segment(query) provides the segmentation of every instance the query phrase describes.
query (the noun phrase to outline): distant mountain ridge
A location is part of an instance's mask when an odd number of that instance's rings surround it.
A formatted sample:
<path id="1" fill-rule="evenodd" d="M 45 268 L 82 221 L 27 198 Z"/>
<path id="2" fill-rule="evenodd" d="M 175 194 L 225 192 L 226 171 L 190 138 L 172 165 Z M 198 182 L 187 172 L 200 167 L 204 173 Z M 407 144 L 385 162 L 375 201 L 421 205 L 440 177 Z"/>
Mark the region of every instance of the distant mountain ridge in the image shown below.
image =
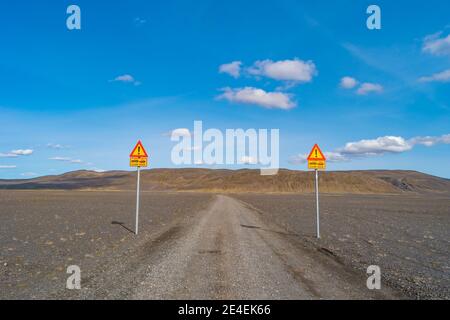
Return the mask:
<path id="1" fill-rule="evenodd" d="M 314 181 L 313 172 L 296 171 L 281 169 L 277 175 L 271 176 L 261 176 L 259 170 L 221 170 L 199 169 L 154 169 L 142 171 L 141 183 L 143 191 L 193 191 L 216 192 L 281 192 L 310 193 L 314 191 Z M 399 171 L 375 170 L 373 171 L 351 171 L 323 172 L 320 176 L 320 191 L 326 193 L 394 194 L 407 193 L 437 193 L 450 194 L 450 180 L 412 171 Z M 0 180 L 0 189 L 28 190 L 39 189 L 62 190 L 134 190 L 136 182 L 136 173 L 127 171 L 111 171 L 102 173 L 90 171 L 76 171 L 54 176 L 47 176 L 26 180 Z"/>

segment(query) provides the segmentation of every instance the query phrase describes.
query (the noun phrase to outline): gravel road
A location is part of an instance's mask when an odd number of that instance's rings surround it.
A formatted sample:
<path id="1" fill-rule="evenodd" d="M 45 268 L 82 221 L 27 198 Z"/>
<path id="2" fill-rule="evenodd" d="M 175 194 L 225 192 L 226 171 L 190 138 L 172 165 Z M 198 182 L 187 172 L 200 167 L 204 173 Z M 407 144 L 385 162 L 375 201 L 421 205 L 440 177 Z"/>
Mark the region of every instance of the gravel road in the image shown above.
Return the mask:
<path id="1" fill-rule="evenodd" d="M 207 208 L 191 219 L 188 224 L 174 226 L 156 239 L 151 240 L 148 246 L 141 247 L 142 252 L 126 263 L 131 267 L 123 267 L 119 263 L 105 273 L 109 276 L 101 281 L 96 280 L 83 290 L 82 298 L 157 299 L 390 299 L 401 297 L 387 287 L 379 291 L 371 291 L 367 289 L 365 276 L 347 268 L 331 257 L 315 250 L 310 250 L 297 243 L 294 237 L 277 227 L 268 223 L 263 223 L 258 213 L 239 201 L 226 196 L 217 195 Z"/>
<path id="2" fill-rule="evenodd" d="M 390 299 L 403 298 L 402 294 L 386 286 L 378 291 L 369 291 L 366 286 L 367 274 L 346 265 L 329 253 L 305 245 L 297 235 L 263 217 L 260 211 L 242 201 L 223 195 L 184 193 L 146 193 L 142 194 L 141 232 L 137 238 L 127 228 L 132 225 L 133 193 L 116 192 L 71 192 L 51 193 L 42 191 L 28 193 L 4 192 L 1 213 L 3 221 L 1 237 L 2 250 L 0 258 L 2 265 L 0 276 L 0 298 L 37 299 L 300 299 Z M 81 290 L 65 290 L 66 267 L 73 264 L 79 265 L 82 271 Z"/>

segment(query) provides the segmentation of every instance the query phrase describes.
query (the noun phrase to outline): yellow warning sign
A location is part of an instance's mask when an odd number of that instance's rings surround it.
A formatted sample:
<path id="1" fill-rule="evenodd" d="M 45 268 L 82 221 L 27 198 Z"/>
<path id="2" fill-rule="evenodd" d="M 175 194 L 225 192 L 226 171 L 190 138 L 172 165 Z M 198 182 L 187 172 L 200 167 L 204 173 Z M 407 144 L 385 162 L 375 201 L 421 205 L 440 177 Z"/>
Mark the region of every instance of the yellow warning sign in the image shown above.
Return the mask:
<path id="1" fill-rule="evenodd" d="M 147 167 L 148 165 L 148 155 L 141 141 L 138 141 L 138 142 L 134 148 L 130 155 L 130 167 Z"/>
<path id="2" fill-rule="evenodd" d="M 322 152 L 319 146 L 316 144 L 311 151 L 310 154 L 307 159 L 308 161 L 308 169 L 323 170 L 327 169 L 326 168 L 326 158 Z"/>
<path id="3" fill-rule="evenodd" d="M 325 161 L 326 159 L 324 155 L 318 145 L 316 144 L 311 151 L 309 156 L 308 157 L 308 161 L 313 160 L 320 160 Z"/>
<path id="4" fill-rule="evenodd" d="M 138 141 L 137 145 L 135 147 L 132 152 L 131 151 L 130 157 L 148 157 L 148 155 L 141 141 Z"/>
<path id="5" fill-rule="evenodd" d="M 148 167 L 148 158 L 136 157 L 131 157 L 130 160 L 130 167 Z"/>
<path id="6" fill-rule="evenodd" d="M 310 160 L 312 161 L 308 161 L 308 169 L 314 169 L 325 170 L 326 168 L 326 161 L 322 160 Z"/>

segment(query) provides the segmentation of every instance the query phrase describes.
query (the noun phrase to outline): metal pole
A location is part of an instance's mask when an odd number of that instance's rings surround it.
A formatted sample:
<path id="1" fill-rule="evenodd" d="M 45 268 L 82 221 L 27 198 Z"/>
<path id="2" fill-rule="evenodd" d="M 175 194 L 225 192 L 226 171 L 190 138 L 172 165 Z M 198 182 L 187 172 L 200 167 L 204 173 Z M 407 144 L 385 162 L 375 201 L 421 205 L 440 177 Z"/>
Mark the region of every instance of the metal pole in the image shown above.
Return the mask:
<path id="1" fill-rule="evenodd" d="M 138 232 L 139 212 L 139 208 L 140 192 L 140 167 L 138 167 L 137 170 L 137 192 L 136 209 L 136 218 L 135 233 L 137 236 Z"/>
<path id="2" fill-rule="evenodd" d="M 316 168 L 315 173 L 315 182 L 316 198 L 317 220 L 316 224 L 317 226 L 317 238 L 320 239 L 320 223 L 319 198 L 319 186 L 318 175 L 318 171 Z"/>

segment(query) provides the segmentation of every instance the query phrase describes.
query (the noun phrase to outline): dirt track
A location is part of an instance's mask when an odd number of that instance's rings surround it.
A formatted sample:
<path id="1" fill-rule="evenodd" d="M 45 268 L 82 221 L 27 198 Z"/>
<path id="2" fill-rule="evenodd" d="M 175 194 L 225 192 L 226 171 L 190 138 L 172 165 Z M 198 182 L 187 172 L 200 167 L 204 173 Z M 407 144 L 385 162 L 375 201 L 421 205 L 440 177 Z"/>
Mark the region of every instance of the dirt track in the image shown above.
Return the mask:
<path id="1" fill-rule="evenodd" d="M 188 224 L 175 224 L 156 237 L 148 240 L 134 251 L 124 263 L 118 261 L 100 275 L 90 280 L 76 296 L 63 295 L 64 298 L 163 299 L 353 299 L 370 299 L 397 298 L 401 296 L 387 288 L 377 291 L 369 291 L 366 287 L 366 279 L 363 274 L 353 272 L 330 257 L 320 252 L 302 247 L 294 238 L 278 227 L 262 222 L 257 212 L 248 208 L 242 202 L 226 196 L 217 195 L 209 207 L 190 219 Z"/>
<path id="2" fill-rule="evenodd" d="M 273 299 L 313 299 L 322 298 L 333 299 L 387 297 L 392 297 L 391 293 L 387 290 L 374 294 L 365 287 L 365 279 L 350 272 L 336 262 L 317 253 L 307 252 L 290 241 L 289 236 L 283 230 L 263 223 L 256 212 L 249 209 L 235 199 L 218 195 L 209 209 L 204 211 L 199 220 L 188 232 L 161 248 L 165 252 L 149 264 L 147 275 L 132 297 L 140 299 Z"/>
<path id="3" fill-rule="evenodd" d="M 241 195 L 245 203 L 233 196 L 192 193 L 142 193 L 141 234 L 137 237 L 131 233 L 134 219 L 134 192 L 57 192 L 39 191 L 33 192 L 5 191 L 0 193 L 2 200 L 0 212 L 2 219 L 0 238 L 0 298 L 39 299 L 223 299 L 393 299 L 406 297 L 384 281 L 381 291 L 369 291 L 366 287 L 367 276 L 362 268 L 339 258 L 340 249 L 351 254 L 351 258 L 360 261 L 366 267 L 374 261 L 361 259 L 360 251 L 340 246 L 339 239 L 333 239 L 328 228 L 351 228 L 343 231 L 356 236 L 352 242 L 357 245 L 371 240 L 360 239 L 361 228 L 375 228 L 365 212 L 372 216 L 371 208 L 389 207 L 386 202 L 389 198 L 380 196 L 364 200 L 368 207 L 356 214 L 351 206 L 333 216 L 328 210 L 326 197 L 323 206 L 324 232 L 327 236 L 319 244 L 312 241 L 309 229 L 314 227 L 309 217 L 308 201 L 300 197 L 273 195 Z M 82 272 L 82 290 L 65 290 L 68 265 L 80 265 Z M 374 222 L 382 221 L 384 226 L 397 218 L 389 208 L 386 215 L 377 209 Z M 369 244 L 388 255 L 392 241 Z M 443 281 L 439 294 L 445 296 L 447 272 L 443 271 L 444 278 L 437 278 L 432 281 Z M 332 197 L 342 205 L 351 203 L 352 196 Z M 445 236 L 445 209 L 442 213 L 443 225 L 432 224 L 438 232 L 443 227 Z M 406 233 L 397 246 L 409 246 Z M 419 211 L 414 217 L 437 220 Z M 425 262 L 418 254 L 419 263 L 413 264 L 420 269 Z M 406 205 L 412 200 L 394 198 Z M 367 236 L 376 237 L 378 233 L 376 228 Z M 326 251 L 333 247 L 333 240 L 337 251 Z M 440 204 L 445 207 L 446 200 L 438 200 Z M 436 232 L 433 236 L 441 238 L 442 234 Z M 407 266 L 403 260 L 399 266 Z"/>

